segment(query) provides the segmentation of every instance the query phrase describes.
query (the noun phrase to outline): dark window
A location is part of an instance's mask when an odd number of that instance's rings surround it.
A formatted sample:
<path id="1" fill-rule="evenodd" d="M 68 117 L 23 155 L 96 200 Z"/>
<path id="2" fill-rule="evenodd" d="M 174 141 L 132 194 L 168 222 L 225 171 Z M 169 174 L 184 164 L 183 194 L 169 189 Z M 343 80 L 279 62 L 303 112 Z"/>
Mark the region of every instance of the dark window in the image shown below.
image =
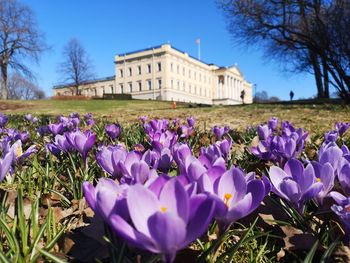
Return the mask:
<path id="1" fill-rule="evenodd" d="M 140 81 L 139 80 L 138 85 L 139 91 L 143 90 L 142 89 L 142 82 Z"/>

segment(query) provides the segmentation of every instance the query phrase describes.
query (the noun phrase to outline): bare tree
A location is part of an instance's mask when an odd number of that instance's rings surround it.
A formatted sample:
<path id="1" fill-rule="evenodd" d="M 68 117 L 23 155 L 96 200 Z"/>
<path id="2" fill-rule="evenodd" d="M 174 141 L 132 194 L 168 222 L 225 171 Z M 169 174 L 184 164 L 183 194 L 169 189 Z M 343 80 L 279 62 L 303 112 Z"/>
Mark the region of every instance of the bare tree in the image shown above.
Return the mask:
<path id="1" fill-rule="evenodd" d="M 76 38 L 72 38 L 67 44 L 64 48 L 63 53 L 64 61 L 59 65 L 58 70 L 61 74 L 66 84 L 71 84 L 73 88 L 72 91 L 72 95 L 79 95 L 79 87 L 80 85 L 94 77 L 94 75 L 92 72 L 92 65 L 90 60 L 84 48 Z"/>
<path id="2" fill-rule="evenodd" d="M 32 10 L 27 6 L 16 0 L 0 0 L 0 60 L 1 82 L 1 99 L 8 99 L 7 90 L 8 70 L 11 68 L 24 74 L 29 77 L 33 77 L 31 70 L 24 63 L 24 59 L 31 59 L 38 63 L 39 54 L 47 48 L 44 42 L 43 36 L 39 31 Z"/>
<path id="3" fill-rule="evenodd" d="M 229 30 L 238 42 L 246 44 L 261 45 L 268 56 L 284 62 L 294 62 L 294 70 L 314 72 L 319 97 L 329 97 L 329 85 L 333 85 L 346 100 L 350 100 L 350 62 L 349 50 L 350 34 L 348 29 L 350 25 L 350 0 L 290 0 L 286 1 L 264 0 L 221 0 L 219 2 L 228 19 Z"/>
<path id="4" fill-rule="evenodd" d="M 18 73 L 14 73 L 9 76 L 8 83 L 7 88 L 8 86 L 8 99 L 14 99 L 19 100 L 23 99 L 26 100 L 43 99 L 45 98 L 45 94 L 43 90 L 30 80 L 27 79 Z"/>

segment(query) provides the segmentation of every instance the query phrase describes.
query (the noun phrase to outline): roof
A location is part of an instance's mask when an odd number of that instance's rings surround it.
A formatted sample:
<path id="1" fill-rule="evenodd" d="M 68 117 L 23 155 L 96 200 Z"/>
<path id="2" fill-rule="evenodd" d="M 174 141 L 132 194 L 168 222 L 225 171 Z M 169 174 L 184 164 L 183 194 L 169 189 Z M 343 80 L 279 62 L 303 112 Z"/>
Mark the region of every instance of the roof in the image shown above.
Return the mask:
<path id="1" fill-rule="evenodd" d="M 188 53 L 181 50 L 172 46 L 168 43 L 164 43 L 166 44 L 163 44 L 147 48 L 133 51 L 124 53 L 117 54 L 117 56 L 121 57 L 123 56 L 130 55 L 142 52 L 149 51 L 154 49 L 158 49 L 162 47 L 164 45 L 168 45 L 173 49 L 181 53 L 186 54 L 191 58 L 205 64 L 209 66 L 216 65 L 212 63 L 207 63 L 202 60 L 199 59 L 193 56 L 188 54 Z"/>
<path id="2" fill-rule="evenodd" d="M 91 84 L 93 83 L 106 81 L 115 80 L 115 75 L 111 76 L 102 78 L 98 78 L 90 80 L 85 81 L 80 84 L 82 85 Z M 54 89 L 58 89 L 68 87 L 70 87 L 74 85 L 74 83 L 70 83 L 66 84 L 62 84 L 56 85 L 52 88 Z"/>

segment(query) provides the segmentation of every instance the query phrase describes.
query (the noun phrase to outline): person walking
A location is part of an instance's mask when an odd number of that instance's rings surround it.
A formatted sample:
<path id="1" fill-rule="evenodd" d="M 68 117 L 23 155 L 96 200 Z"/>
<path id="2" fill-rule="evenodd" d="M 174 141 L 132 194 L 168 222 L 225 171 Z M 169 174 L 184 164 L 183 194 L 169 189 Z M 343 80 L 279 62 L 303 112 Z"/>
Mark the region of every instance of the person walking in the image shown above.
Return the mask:
<path id="1" fill-rule="evenodd" d="M 292 101 L 294 96 L 294 92 L 291 90 L 289 94 L 290 96 L 290 101 Z"/>

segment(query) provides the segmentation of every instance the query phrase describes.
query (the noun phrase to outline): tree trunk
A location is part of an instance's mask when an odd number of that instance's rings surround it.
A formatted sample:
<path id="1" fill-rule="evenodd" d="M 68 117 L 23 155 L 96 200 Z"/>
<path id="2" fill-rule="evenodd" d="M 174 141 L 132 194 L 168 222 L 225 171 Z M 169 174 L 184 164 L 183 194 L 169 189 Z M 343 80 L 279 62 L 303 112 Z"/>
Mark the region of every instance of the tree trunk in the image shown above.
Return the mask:
<path id="1" fill-rule="evenodd" d="M 6 64 L 2 64 L 1 67 L 1 88 L 2 92 L 1 93 L 1 97 L 3 100 L 7 100 L 8 96 L 7 91 L 7 66 Z"/>
<path id="2" fill-rule="evenodd" d="M 311 51 L 309 52 L 310 56 L 310 60 L 312 64 L 315 78 L 318 93 L 317 94 L 317 98 L 322 98 L 324 97 L 323 86 L 322 76 L 320 66 L 317 59 L 317 55 Z"/>
<path id="3" fill-rule="evenodd" d="M 325 59 L 326 58 L 322 58 L 323 75 L 324 94 L 325 99 L 326 98 L 329 98 L 329 81 L 328 68 L 327 63 Z"/>

